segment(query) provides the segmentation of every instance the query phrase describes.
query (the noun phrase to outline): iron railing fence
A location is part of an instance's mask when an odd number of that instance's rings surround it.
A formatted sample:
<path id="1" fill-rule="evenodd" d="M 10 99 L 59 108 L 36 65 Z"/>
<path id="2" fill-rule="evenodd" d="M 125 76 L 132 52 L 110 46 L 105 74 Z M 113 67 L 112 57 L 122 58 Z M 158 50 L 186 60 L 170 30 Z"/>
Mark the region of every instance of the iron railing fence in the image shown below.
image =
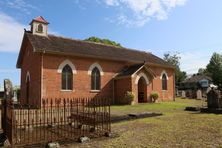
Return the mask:
<path id="1" fill-rule="evenodd" d="M 29 105 L 25 107 L 19 103 L 15 105 L 9 100 L 3 102 L 2 109 L 2 118 L 3 130 L 12 145 L 20 146 L 51 142 L 56 141 L 69 141 L 76 140 L 82 136 L 86 136 L 91 138 L 101 136 L 111 132 L 110 111 L 110 99 L 92 98 L 84 98 L 80 99 L 42 99 L 42 107 L 39 109 L 33 109 Z"/>

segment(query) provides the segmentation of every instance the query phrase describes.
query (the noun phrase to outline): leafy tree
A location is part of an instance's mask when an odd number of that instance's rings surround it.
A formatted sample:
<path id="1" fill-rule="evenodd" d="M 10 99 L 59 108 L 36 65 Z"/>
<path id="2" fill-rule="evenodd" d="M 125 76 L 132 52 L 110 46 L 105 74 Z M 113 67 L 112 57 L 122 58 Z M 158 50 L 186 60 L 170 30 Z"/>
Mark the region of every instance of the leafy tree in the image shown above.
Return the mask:
<path id="1" fill-rule="evenodd" d="M 114 41 L 112 41 L 108 39 L 103 39 L 96 37 L 90 37 L 84 40 L 85 41 L 94 42 L 98 43 L 102 43 L 108 45 L 117 46 L 118 47 L 122 47 L 121 44 Z"/>
<path id="2" fill-rule="evenodd" d="M 206 69 L 204 68 L 199 68 L 198 70 L 198 74 L 205 74 L 206 73 Z"/>
<path id="3" fill-rule="evenodd" d="M 211 77 L 211 73 L 208 72 L 206 68 L 199 68 L 198 70 L 198 74 L 205 75 Z"/>
<path id="4" fill-rule="evenodd" d="M 185 71 L 181 71 L 180 68 L 180 61 L 181 57 L 177 54 L 179 53 L 172 54 L 168 53 L 165 53 L 163 59 L 175 67 L 175 80 L 177 85 L 179 83 L 186 79 L 187 75 Z"/>
<path id="5" fill-rule="evenodd" d="M 213 54 L 208 65 L 207 66 L 206 71 L 209 72 L 213 80 L 213 83 L 217 85 L 218 85 L 218 86 L 221 90 L 222 86 L 222 55 L 221 55 L 217 53 L 213 53 Z"/>
<path id="6" fill-rule="evenodd" d="M 172 55 L 169 53 L 165 53 L 163 59 L 169 63 L 174 66 L 174 67 L 179 69 L 180 63 L 180 61 L 181 57 L 177 54 L 179 53 L 176 53 Z"/>

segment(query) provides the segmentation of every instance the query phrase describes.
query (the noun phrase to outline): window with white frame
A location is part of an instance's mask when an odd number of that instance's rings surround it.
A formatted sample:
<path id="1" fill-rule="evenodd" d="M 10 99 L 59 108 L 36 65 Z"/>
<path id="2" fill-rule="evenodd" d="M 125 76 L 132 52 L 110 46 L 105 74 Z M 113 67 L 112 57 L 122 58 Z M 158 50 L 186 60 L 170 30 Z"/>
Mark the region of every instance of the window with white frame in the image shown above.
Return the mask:
<path id="1" fill-rule="evenodd" d="M 99 69 L 96 67 L 94 68 L 93 69 L 91 75 L 91 90 L 100 90 L 101 86 L 101 78 Z"/>
<path id="2" fill-rule="evenodd" d="M 162 76 L 162 90 L 167 90 L 167 75 L 164 73 Z"/>
<path id="3" fill-rule="evenodd" d="M 71 67 L 67 64 L 62 70 L 62 90 L 72 90 L 73 88 L 73 75 Z"/>

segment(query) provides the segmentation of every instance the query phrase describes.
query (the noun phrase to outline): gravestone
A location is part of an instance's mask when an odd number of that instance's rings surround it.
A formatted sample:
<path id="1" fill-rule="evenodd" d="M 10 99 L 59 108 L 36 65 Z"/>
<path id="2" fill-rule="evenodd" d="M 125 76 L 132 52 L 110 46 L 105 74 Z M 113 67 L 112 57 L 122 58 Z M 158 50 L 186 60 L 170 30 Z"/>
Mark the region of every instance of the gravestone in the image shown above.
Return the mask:
<path id="1" fill-rule="evenodd" d="M 4 99 L 12 99 L 14 94 L 13 89 L 12 83 L 9 79 L 5 79 L 4 82 Z"/>
<path id="2" fill-rule="evenodd" d="M 15 89 L 13 92 L 13 100 L 14 102 L 18 102 L 18 100 L 17 91 Z"/>
<path id="3" fill-rule="evenodd" d="M 221 92 L 219 90 L 215 90 L 213 89 L 209 91 L 207 95 L 207 98 L 208 108 L 222 108 L 222 101 Z"/>
<path id="4" fill-rule="evenodd" d="M 202 99 L 202 91 L 201 90 L 197 90 L 196 94 L 197 98 L 198 99 Z"/>
<path id="5" fill-rule="evenodd" d="M 186 92 L 184 91 L 182 91 L 182 96 L 180 97 L 185 98 L 186 98 Z"/>
<path id="6" fill-rule="evenodd" d="M 207 95 L 209 92 L 209 90 L 210 92 L 212 88 L 210 87 L 208 87 L 206 91 Z"/>

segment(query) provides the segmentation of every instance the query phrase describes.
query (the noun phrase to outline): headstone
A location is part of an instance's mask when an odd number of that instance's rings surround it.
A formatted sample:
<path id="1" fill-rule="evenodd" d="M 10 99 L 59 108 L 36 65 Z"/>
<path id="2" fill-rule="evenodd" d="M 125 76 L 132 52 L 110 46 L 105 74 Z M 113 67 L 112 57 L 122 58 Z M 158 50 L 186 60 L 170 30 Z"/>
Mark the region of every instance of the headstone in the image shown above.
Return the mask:
<path id="1" fill-rule="evenodd" d="M 91 140 L 89 139 L 91 138 L 84 136 L 79 138 L 79 142 L 82 143 L 89 142 Z"/>
<path id="2" fill-rule="evenodd" d="M 198 99 L 202 99 L 202 91 L 201 90 L 197 90 L 196 94 L 197 98 Z"/>
<path id="3" fill-rule="evenodd" d="M 180 94 L 178 89 L 176 89 L 176 96 L 179 97 L 180 97 Z"/>
<path id="4" fill-rule="evenodd" d="M 105 135 L 107 137 L 113 137 L 113 134 L 110 132 L 106 132 Z"/>
<path id="5" fill-rule="evenodd" d="M 13 99 L 13 88 L 12 83 L 9 79 L 5 79 L 4 82 L 4 99 Z"/>
<path id="6" fill-rule="evenodd" d="M 46 147 L 49 148 L 60 148 L 60 146 L 58 142 L 50 142 L 52 143 L 48 143 Z"/>
<path id="7" fill-rule="evenodd" d="M 14 90 L 13 93 L 13 98 L 14 102 L 18 102 L 18 99 L 16 90 Z"/>
<path id="8" fill-rule="evenodd" d="M 215 90 L 213 89 L 209 91 L 207 95 L 208 108 L 222 108 L 222 101 L 221 92 L 219 90 Z"/>
<path id="9" fill-rule="evenodd" d="M 7 148 L 11 147 L 11 145 L 8 139 L 7 138 L 4 142 L 4 146 L 3 147 Z"/>
<path id="10" fill-rule="evenodd" d="M 182 91 L 182 96 L 180 97 L 185 98 L 186 98 L 186 92 L 184 91 Z"/>
<path id="11" fill-rule="evenodd" d="M 209 92 L 211 89 L 211 87 L 208 87 L 206 91 L 206 93 L 210 93 Z"/>

